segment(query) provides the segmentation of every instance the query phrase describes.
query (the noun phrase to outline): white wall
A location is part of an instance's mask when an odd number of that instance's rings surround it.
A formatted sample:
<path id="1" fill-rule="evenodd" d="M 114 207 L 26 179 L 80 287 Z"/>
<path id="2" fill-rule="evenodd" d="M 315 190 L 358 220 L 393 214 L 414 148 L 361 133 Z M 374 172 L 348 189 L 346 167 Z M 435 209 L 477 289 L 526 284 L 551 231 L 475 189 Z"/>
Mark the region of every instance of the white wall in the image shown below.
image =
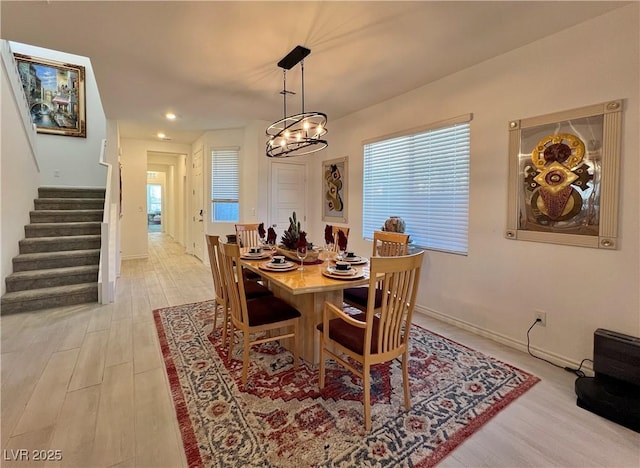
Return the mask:
<path id="1" fill-rule="evenodd" d="M 147 222 L 146 206 L 147 152 L 177 153 L 189 155 L 191 151 L 189 145 L 158 141 L 121 138 L 120 142 L 122 171 L 122 207 L 121 230 L 121 253 L 123 259 L 144 258 L 148 256 Z"/>
<path id="2" fill-rule="evenodd" d="M 534 308 L 547 312 L 547 328 L 537 327 L 533 335 L 533 345 L 557 360 L 574 363 L 592 355 L 593 331 L 600 326 L 640 337 L 640 286 L 638 157 L 639 99 L 639 5 L 635 4 L 597 18 L 450 76 L 436 82 L 329 124 L 330 150 L 312 164 L 310 173 L 319 174 L 310 181 L 311 194 L 320 193 L 320 160 L 349 156 L 349 207 L 350 244 L 359 252 L 370 252 L 370 245 L 362 240 L 362 140 L 472 112 L 474 116 L 471 126 L 471 147 L 469 255 L 463 256 L 427 251 L 418 299 L 419 308 L 518 347 L 526 343 L 526 330 L 533 322 Z M 508 170 L 508 124 L 510 120 L 531 117 L 620 98 L 625 99 L 620 196 L 620 250 L 612 251 L 509 240 L 505 239 Z M 322 236 L 321 208 L 312 203 L 311 211 L 317 210 L 311 230 L 313 239 Z"/>
<path id="3" fill-rule="evenodd" d="M 18 241 L 24 238 L 24 225 L 29 224 L 29 212 L 34 209 L 34 200 L 37 196 L 38 179 L 39 177 L 38 168 L 22 123 L 20 112 L 11 87 L 3 61 L 2 62 L 2 78 L 0 82 L 0 102 L 1 114 L 0 147 L 0 242 L 1 260 L 0 264 L 1 294 L 6 292 L 5 278 L 13 271 L 12 260 L 19 252 Z"/>
<path id="4" fill-rule="evenodd" d="M 40 185 L 57 186 L 105 187 L 106 169 L 98 164 L 102 141 L 106 136 L 106 120 L 97 85 L 89 58 L 14 42 L 10 42 L 13 52 L 29 55 L 36 58 L 43 58 L 85 66 L 85 81 L 87 138 L 83 138 L 44 134 L 38 134 L 36 139 L 39 165 L 41 170 L 39 180 Z"/>

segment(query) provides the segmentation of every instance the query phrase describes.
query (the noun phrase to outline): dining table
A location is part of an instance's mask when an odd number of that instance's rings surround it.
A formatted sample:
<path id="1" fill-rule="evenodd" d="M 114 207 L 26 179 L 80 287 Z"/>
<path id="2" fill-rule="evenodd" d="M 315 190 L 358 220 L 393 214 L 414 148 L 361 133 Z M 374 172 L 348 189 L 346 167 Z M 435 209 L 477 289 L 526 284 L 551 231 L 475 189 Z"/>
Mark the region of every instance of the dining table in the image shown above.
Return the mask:
<path id="1" fill-rule="evenodd" d="M 306 361 L 314 365 L 319 364 L 319 342 L 320 336 L 316 326 L 322 322 L 322 312 L 325 301 L 339 306 L 343 305 L 343 289 L 369 284 L 369 268 L 368 259 L 362 257 L 360 264 L 354 264 L 350 267 L 355 270 L 354 274 L 347 276 L 331 275 L 334 263 L 332 259 L 323 260 L 303 265 L 303 269 L 299 271 L 300 262 L 289 261 L 297 266 L 288 270 L 275 270 L 268 267 L 271 257 L 271 253 L 267 252 L 260 258 L 253 258 L 246 249 L 242 249 L 240 264 L 249 270 L 259 274 L 275 296 L 282 299 L 297 309 L 301 314 L 299 345 L 300 356 Z M 285 339 L 281 344 L 289 350 L 292 345 L 292 339 Z"/>

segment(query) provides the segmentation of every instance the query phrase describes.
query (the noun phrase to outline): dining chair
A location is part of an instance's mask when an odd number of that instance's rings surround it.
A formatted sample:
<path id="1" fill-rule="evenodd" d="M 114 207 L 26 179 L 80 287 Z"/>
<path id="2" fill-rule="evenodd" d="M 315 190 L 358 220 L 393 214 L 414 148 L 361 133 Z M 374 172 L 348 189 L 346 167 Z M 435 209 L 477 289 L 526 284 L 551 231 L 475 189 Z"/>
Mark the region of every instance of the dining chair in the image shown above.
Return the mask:
<path id="1" fill-rule="evenodd" d="M 234 342 L 233 338 L 236 329 L 243 333 L 243 358 L 242 381 L 243 385 L 247 383 L 250 349 L 252 345 L 288 338 L 293 338 L 293 363 L 296 368 L 299 362 L 299 324 L 301 315 L 299 311 L 281 299 L 271 295 L 248 300 L 245 294 L 245 281 L 236 281 L 242 274 L 236 269 L 241 268 L 240 259 L 240 247 L 236 244 L 230 244 L 222 243 L 221 248 L 221 269 L 226 288 L 230 314 L 230 324 L 231 348 Z M 252 339 L 252 335 L 259 334 Z"/>
<path id="2" fill-rule="evenodd" d="M 369 297 L 369 306 L 366 311 L 353 315 L 348 314 L 341 308 L 329 302 L 324 303 L 322 322 L 316 327 L 320 332 L 320 349 L 319 386 L 322 390 L 325 385 L 325 359 L 329 357 L 362 379 L 365 431 L 371 431 L 371 404 L 370 399 L 371 379 L 370 374 L 371 366 L 402 356 L 402 374 L 405 409 L 409 409 L 411 405 L 408 372 L 409 346 L 410 332 L 424 251 L 415 254 L 395 257 L 372 257 L 370 264 Z M 374 296 L 378 279 L 382 284 L 382 298 L 380 310 L 374 309 Z"/>
<path id="3" fill-rule="evenodd" d="M 374 231 L 372 257 L 379 256 L 394 256 L 407 255 L 409 239 L 410 235 L 401 233 L 385 231 Z M 366 310 L 368 302 L 369 292 L 369 288 L 366 286 L 360 287 L 348 288 L 343 291 L 343 300 L 348 304 L 361 310 Z M 379 309 L 382 297 L 382 292 L 376 287 L 375 300 L 375 308 Z"/>
<path id="4" fill-rule="evenodd" d="M 255 247 L 260 245 L 259 227 L 259 223 L 246 223 L 242 224 L 235 224 L 235 228 L 237 240 L 238 244 L 243 248 Z"/>
<path id="5" fill-rule="evenodd" d="M 215 330 L 217 326 L 218 307 L 221 307 L 223 313 L 222 316 L 222 342 L 225 347 L 227 346 L 227 333 L 229 326 L 229 314 L 226 288 L 221 271 L 220 265 L 221 259 L 219 236 L 213 235 L 206 235 L 208 251 L 214 286 L 214 316 L 213 329 Z M 249 300 L 261 297 L 273 295 L 273 293 L 266 287 L 254 281 L 246 281 L 245 288 L 245 297 Z"/>

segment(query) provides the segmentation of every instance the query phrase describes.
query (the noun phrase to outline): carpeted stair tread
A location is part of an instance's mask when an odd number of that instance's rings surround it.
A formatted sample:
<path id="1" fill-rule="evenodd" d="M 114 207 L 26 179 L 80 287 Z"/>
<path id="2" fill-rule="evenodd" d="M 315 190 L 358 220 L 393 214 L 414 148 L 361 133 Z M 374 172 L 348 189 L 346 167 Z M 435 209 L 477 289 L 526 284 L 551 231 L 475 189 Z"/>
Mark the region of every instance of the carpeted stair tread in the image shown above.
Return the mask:
<path id="1" fill-rule="evenodd" d="M 105 198 L 105 189 L 97 188 L 87 188 L 65 187 L 39 187 L 38 192 L 39 198 Z"/>
<path id="2" fill-rule="evenodd" d="M 30 220 L 32 224 L 41 223 L 73 222 L 92 221 L 102 221 L 103 215 L 103 209 L 91 209 L 81 210 L 36 210 L 30 212 Z"/>
<path id="3" fill-rule="evenodd" d="M 83 283 L 97 281 L 99 268 L 99 265 L 86 265 L 56 268 L 52 268 L 14 272 L 5 279 L 7 292 L 13 292 L 23 290 Z"/>
<path id="4" fill-rule="evenodd" d="M 13 258 L 13 262 L 14 272 L 28 270 L 61 267 L 98 264 L 100 255 L 100 249 L 84 249 L 80 250 L 72 250 L 52 252 L 24 253 Z"/>
<path id="5" fill-rule="evenodd" d="M 98 285 L 96 281 L 92 283 L 87 283 L 52 287 L 6 293 L 1 299 L 1 311 L 2 315 L 19 312 L 36 310 L 61 306 L 84 303 L 97 302 L 98 296 Z"/>
<path id="6" fill-rule="evenodd" d="M 103 209 L 104 205 L 104 198 L 41 198 L 34 200 L 35 210 L 71 210 L 94 209 Z"/>
<path id="7" fill-rule="evenodd" d="M 30 253 L 54 251 L 75 250 L 81 249 L 96 248 L 100 248 L 101 237 L 98 233 L 93 235 L 65 236 L 25 238 L 19 241 L 19 249 L 20 253 Z"/>
<path id="8" fill-rule="evenodd" d="M 78 222 L 46 223 L 40 223 L 30 224 L 25 226 L 25 233 L 27 238 L 44 237 L 50 237 L 74 235 L 79 235 L 100 234 L 101 230 L 101 221 L 80 221 Z"/>

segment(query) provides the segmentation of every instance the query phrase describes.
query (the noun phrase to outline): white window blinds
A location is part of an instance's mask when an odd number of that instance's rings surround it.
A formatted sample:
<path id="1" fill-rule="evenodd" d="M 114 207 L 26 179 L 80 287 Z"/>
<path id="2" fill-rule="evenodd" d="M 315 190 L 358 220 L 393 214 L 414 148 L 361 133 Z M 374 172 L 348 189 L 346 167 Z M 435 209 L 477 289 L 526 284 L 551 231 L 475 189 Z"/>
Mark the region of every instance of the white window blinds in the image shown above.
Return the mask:
<path id="1" fill-rule="evenodd" d="M 238 165 L 239 153 L 238 149 L 216 149 L 212 151 L 211 184 L 212 221 L 238 222 L 239 218 L 239 174 Z"/>
<path id="2" fill-rule="evenodd" d="M 414 245 L 428 249 L 464 254 L 468 252 L 468 210 L 469 188 L 470 127 L 470 113 L 416 133 L 370 142 L 364 144 L 363 208 L 363 231 L 365 238 L 372 239 L 374 230 L 380 230 L 388 216 L 398 216 L 404 219 L 407 232 Z"/>

